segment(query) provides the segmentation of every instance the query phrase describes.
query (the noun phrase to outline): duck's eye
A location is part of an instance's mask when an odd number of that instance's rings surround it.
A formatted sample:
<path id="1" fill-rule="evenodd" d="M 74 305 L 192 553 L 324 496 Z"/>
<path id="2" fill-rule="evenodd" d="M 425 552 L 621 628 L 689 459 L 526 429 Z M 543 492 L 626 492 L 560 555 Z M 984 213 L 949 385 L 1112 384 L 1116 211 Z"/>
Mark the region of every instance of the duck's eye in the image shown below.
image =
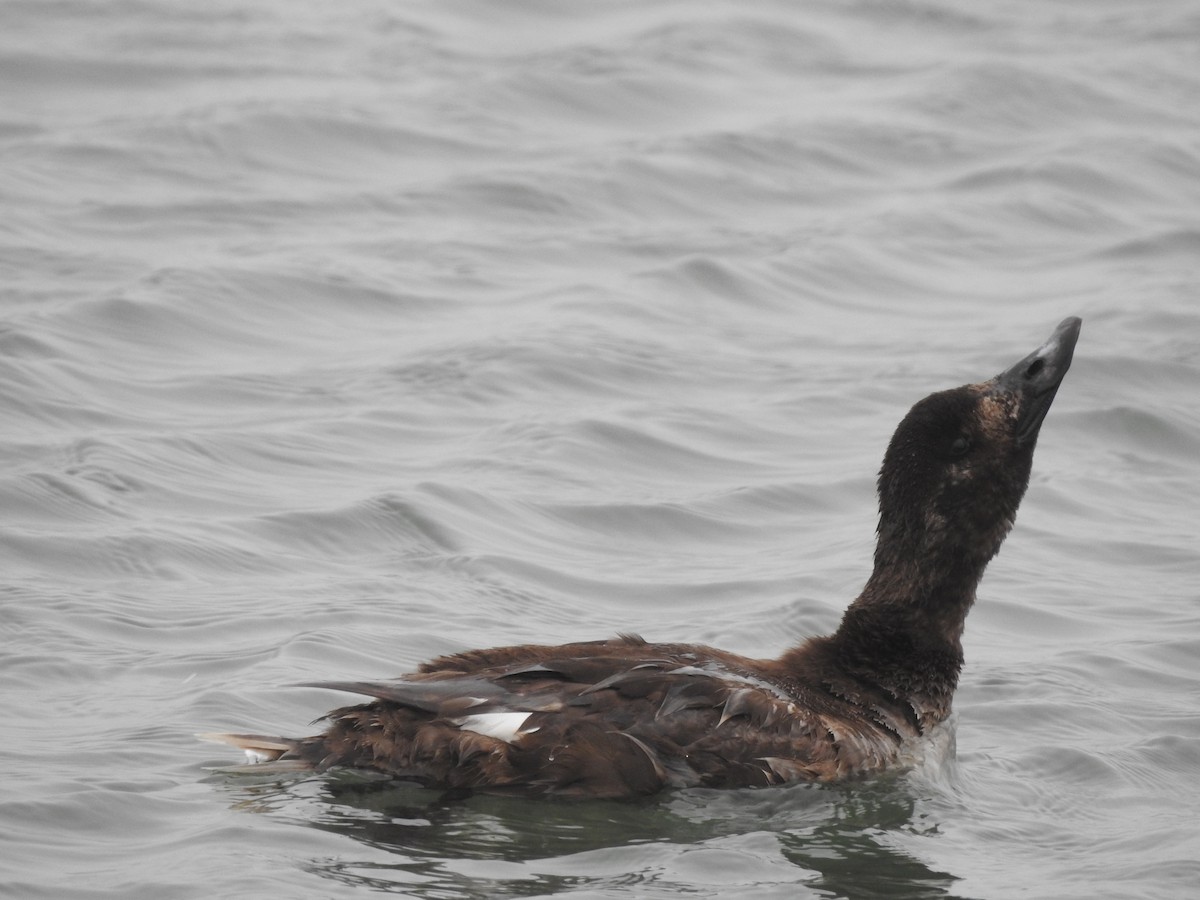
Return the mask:
<path id="1" fill-rule="evenodd" d="M 969 438 L 965 435 L 959 435 L 950 446 L 949 451 L 952 457 L 958 458 L 964 456 L 970 450 L 971 442 Z"/>

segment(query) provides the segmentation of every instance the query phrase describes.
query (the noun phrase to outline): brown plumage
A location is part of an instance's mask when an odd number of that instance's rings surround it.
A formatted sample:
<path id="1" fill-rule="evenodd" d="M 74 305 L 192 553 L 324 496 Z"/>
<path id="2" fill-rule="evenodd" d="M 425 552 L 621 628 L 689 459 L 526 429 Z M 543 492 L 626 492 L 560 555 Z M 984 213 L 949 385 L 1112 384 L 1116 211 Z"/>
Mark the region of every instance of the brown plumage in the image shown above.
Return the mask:
<path id="1" fill-rule="evenodd" d="M 1071 361 L 1081 320 L 1066 319 L 1043 346 L 991 381 L 933 394 L 914 406 L 893 435 L 879 476 L 880 516 L 873 574 L 833 635 L 809 640 L 774 660 L 749 659 L 706 646 L 649 643 L 635 636 L 557 646 L 533 645 L 470 651 L 429 661 L 418 672 L 395 681 L 317 684 L 374 698 L 371 702 L 332 711 L 324 734 L 297 739 L 251 735 L 206 735 L 243 748 L 253 758 L 292 768 L 359 767 L 447 789 L 587 798 L 631 798 L 678 786 L 745 787 L 800 781 L 831 781 L 875 773 L 902 764 L 910 749 L 948 716 L 962 661 L 961 632 L 983 571 L 1007 534 L 1027 485 L 1038 431 Z"/>

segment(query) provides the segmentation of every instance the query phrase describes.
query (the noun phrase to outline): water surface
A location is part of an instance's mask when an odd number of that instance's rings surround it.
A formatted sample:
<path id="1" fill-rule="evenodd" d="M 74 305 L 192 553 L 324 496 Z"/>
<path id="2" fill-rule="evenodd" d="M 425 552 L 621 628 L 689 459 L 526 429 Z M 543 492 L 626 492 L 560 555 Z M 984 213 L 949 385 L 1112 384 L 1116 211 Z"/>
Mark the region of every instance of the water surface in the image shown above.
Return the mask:
<path id="1" fill-rule="evenodd" d="M 856 3 L 224 2 L 8 0 L 0 33 L 0 460 L 0 630 L 4 644 L 0 883 L 18 897 L 400 896 L 1146 898 L 1187 897 L 1200 880 L 1200 567 L 1195 550 L 1200 499 L 1200 218 L 1200 19 L 1193 3 Z M 342 698 L 291 684 L 319 678 L 387 678 L 436 653 L 521 641 L 560 642 L 634 630 L 653 640 L 697 640 L 762 657 L 834 626 L 870 571 L 876 469 L 894 424 L 926 392 L 988 377 L 1035 348 L 1066 314 L 1085 319 L 1075 363 L 1046 424 L 1018 526 L 987 574 L 967 629 L 955 763 L 858 786 L 677 793 L 643 805 L 444 801 L 432 792 L 342 774 L 283 783 L 211 775 L 230 755 L 191 736 L 206 729 L 297 733 Z"/>

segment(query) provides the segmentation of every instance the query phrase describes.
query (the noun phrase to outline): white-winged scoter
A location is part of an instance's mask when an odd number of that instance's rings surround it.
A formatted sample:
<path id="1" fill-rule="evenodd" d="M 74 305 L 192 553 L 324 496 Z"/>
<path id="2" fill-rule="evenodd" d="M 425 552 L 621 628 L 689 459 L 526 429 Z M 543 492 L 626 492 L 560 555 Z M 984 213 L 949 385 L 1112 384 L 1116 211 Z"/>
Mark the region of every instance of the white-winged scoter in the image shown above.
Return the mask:
<path id="1" fill-rule="evenodd" d="M 702 645 L 649 643 L 635 636 L 557 646 L 530 645 L 470 651 L 434 659 L 398 681 L 321 683 L 316 685 L 376 698 L 370 703 L 337 709 L 325 716 L 330 726 L 320 735 L 298 739 L 244 734 L 203 735 L 242 748 L 253 761 L 273 761 L 276 769 L 364 768 L 448 790 L 585 798 L 630 798 L 682 786 L 739 787 L 842 780 L 901 766 L 912 746 L 947 718 L 963 660 L 960 637 L 982 573 L 1009 531 L 1026 488 L 1038 432 L 1071 361 L 1082 320 L 1068 317 L 1041 347 L 990 381 L 935 393 L 917 403 L 900 423 L 885 454 L 878 481 L 880 515 L 873 573 L 834 634 L 808 640 L 775 659 L 751 659 Z"/>

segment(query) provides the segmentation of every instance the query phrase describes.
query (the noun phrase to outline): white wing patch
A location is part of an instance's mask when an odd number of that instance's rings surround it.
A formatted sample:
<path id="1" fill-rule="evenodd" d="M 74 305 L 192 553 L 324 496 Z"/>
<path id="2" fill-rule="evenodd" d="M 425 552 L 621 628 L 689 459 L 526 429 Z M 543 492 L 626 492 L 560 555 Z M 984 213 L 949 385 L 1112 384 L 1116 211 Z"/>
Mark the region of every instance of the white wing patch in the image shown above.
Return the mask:
<path id="1" fill-rule="evenodd" d="M 522 730 L 524 724 L 530 716 L 530 712 L 494 712 L 490 713 L 481 713 L 451 720 L 456 725 L 463 729 L 510 743 L 512 743 L 522 735 L 537 732 L 538 727 Z"/>

